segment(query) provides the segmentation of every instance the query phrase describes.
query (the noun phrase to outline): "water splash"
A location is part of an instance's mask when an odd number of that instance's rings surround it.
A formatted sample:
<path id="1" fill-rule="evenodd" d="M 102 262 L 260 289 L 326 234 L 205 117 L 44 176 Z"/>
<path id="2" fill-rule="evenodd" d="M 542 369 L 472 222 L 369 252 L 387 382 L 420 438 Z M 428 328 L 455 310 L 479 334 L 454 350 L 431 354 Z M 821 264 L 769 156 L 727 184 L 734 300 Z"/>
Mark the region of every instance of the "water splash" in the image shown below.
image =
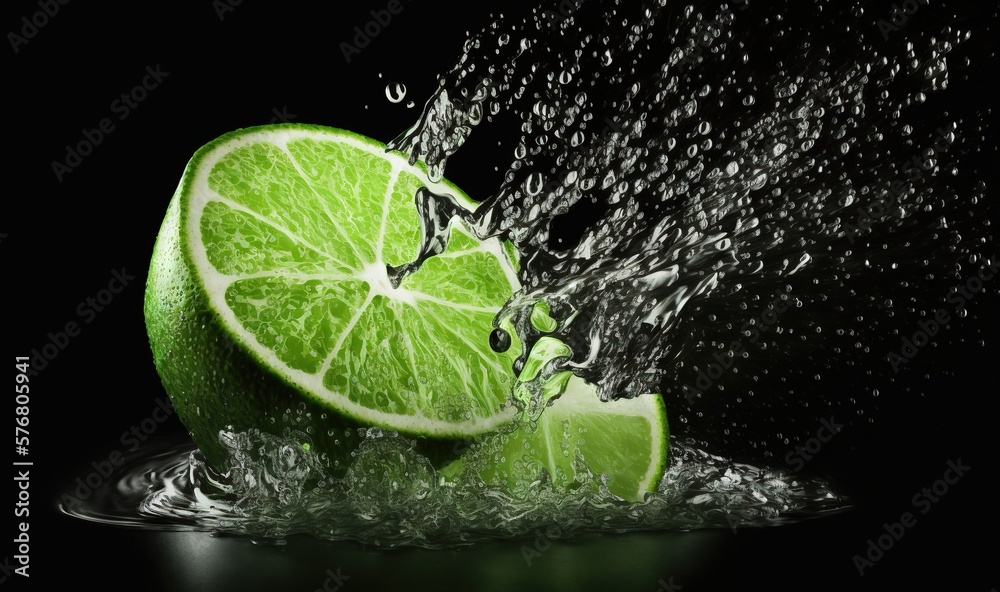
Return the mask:
<path id="1" fill-rule="evenodd" d="M 665 529 L 732 528 L 769 526 L 823 516 L 849 508 L 848 500 L 834 493 L 826 482 L 799 478 L 796 474 L 737 463 L 703 452 L 688 442 L 672 441 L 670 465 L 657 490 L 641 502 L 629 503 L 608 492 L 600 475 L 583 474 L 574 487 L 557 491 L 542 479 L 513 490 L 489 488 L 470 476 L 446 483 L 413 441 L 390 431 L 367 430 L 344 478 L 331 478 L 320 456 L 301 448 L 294 434 L 283 438 L 255 431 L 223 434 L 233 467 L 223 475 L 212 469 L 190 443 L 162 441 L 163 450 L 149 449 L 119 469 L 123 476 L 100 487 L 84 502 L 60 506 L 63 513 L 89 521 L 148 529 L 191 530 L 246 536 L 258 542 L 281 545 L 289 535 L 306 534 L 325 540 L 354 540 L 381 548 L 405 546 L 448 548 L 492 539 L 530 537 L 535 531 L 556 532 L 551 538 L 570 538 L 592 532 L 620 532 Z"/>
<path id="2" fill-rule="evenodd" d="M 949 109 L 955 75 L 965 85 L 980 56 L 964 50 L 977 23 L 959 21 L 947 10 L 896 35 L 879 23 L 885 19 L 854 4 L 734 1 L 728 4 L 589 0 L 546 4 L 527 15 L 505 15 L 466 42 L 461 57 L 440 82 L 416 124 L 388 145 L 428 164 L 431 178 L 441 178 L 448 160 L 484 124 L 509 130 L 509 162 L 502 182 L 470 215 L 443 195 L 417 194 L 426 233 L 423 250 L 412 264 L 389 269 L 396 283 L 447 244 L 449 223 L 459 216 L 481 237 L 498 236 L 513 242 L 521 253 L 520 290 L 496 319 L 510 321 L 524 345 L 516 372 L 543 335 L 566 343 L 569 355 L 552 360 L 553 370 L 568 369 L 598 385 L 603 400 L 666 392 L 672 419 L 698 421 L 700 400 L 712 395 L 725 426 L 701 426 L 729 442 L 747 440 L 734 416 L 749 410 L 748 398 L 765 399 L 756 408 L 798 404 L 846 405 L 846 399 L 815 392 L 824 375 L 863 372 L 850 401 L 896 380 L 892 354 L 903 333 L 941 305 L 950 288 L 996 263 L 986 177 L 977 149 L 991 136 L 989 107 L 976 108 L 963 97 L 960 116 Z M 536 302 L 545 301 L 557 325 L 542 332 L 529 321 Z M 566 233 L 571 220 L 583 228 Z"/>

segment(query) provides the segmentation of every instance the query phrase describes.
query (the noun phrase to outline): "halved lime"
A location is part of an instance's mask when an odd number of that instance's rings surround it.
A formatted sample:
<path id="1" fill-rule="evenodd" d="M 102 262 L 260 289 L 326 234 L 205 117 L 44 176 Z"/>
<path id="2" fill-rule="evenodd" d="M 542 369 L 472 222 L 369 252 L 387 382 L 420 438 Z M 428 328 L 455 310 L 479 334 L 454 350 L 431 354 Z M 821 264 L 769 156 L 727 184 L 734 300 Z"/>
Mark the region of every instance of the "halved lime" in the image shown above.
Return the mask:
<path id="1" fill-rule="evenodd" d="M 395 289 L 389 283 L 386 264 L 401 265 L 416 258 L 422 234 L 413 194 L 422 186 L 453 196 L 470 209 L 475 203 L 450 182 L 431 183 L 423 170 L 369 138 L 338 129 L 294 124 L 249 128 L 227 134 L 200 149 L 190 161 L 170 205 L 154 249 L 147 287 L 145 314 L 156 366 L 184 424 L 209 460 L 224 461 L 225 453 L 217 439 L 220 429 L 298 429 L 349 450 L 350 426 L 374 426 L 433 437 L 466 437 L 496 428 L 511 417 L 512 365 L 521 345 L 516 340 L 506 352 L 497 353 L 488 346 L 493 317 L 519 286 L 514 267 L 501 241 L 477 239 L 456 219 L 447 251 L 427 261 Z"/>
<path id="2" fill-rule="evenodd" d="M 293 124 L 241 129 L 209 143 L 193 156 L 170 203 L 152 255 L 144 311 L 156 367 L 184 425 L 211 464 L 224 468 L 231 454 L 219 440 L 221 432 L 259 430 L 291 436 L 329 458 L 333 471 L 345 470 L 362 437 L 358 428 L 375 427 L 438 439 L 484 436 L 538 461 L 560 485 L 573 483 L 573 459 L 580 453 L 591 470 L 611 476 L 610 490 L 630 500 L 655 487 L 666 459 L 666 422 L 661 399 L 652 396 L 606 404 L 574 377 L 566 394 L 544 410 L 536 432 L 514 430 L 515 410 L 510 400 L 562 349 L 553 341 L 528 360 L 519 382 L 511 368 L 522 346 L 514 334 L 508 350 L 498 353 L 488 346 L 495 316 L 519 286 L 509 250 L 498 240 L 478 241 L 461 221 L 454 220 L 447 250 L 426 262 L 394 289 L 386 265 L 399 266 L 416 259 L 423 234 L 413 195 L 422 187 L 450 195 L 471 210 L 475 203 L 452 183 L 430 183 L 424 170 L 373 140 L 339 129 Z M 516 478 L 511 452 L 487 467 L 473 449 L 464 460 L 488 477 Z M 568 377 L 568 372 L 544 384 L 547 397 L 555 396 Z M 445 447 L 427 446 L 431 455 Z"/>

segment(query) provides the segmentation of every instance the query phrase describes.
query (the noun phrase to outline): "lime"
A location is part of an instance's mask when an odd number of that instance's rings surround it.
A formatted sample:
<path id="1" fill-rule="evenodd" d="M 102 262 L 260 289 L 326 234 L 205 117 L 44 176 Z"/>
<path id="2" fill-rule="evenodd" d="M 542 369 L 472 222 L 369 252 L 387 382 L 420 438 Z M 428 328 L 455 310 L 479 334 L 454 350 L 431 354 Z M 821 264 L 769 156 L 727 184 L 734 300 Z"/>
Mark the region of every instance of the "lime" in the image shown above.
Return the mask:
<path id="1" fill-rule="evenodd" d="M 471 210 L 476 203 L 450 182 L 431 183 L 423 166 L 414 166 L 376 141 L 342 130 L 308 125 L 290 124 L 249 128 L 226 134 L 194 153 L 168 208 L 153 251 L 143 309 L 156 368 L 183 424 L 210 463 L 224 469 L 230 455 L 219 433 L 258 430 L 296 438 L 302 447 L 327 455 L 332 471 L 344 474 L 364 439 L 365 428 L 386 429 L 437 440 L 482 437 L 484 442 L 447 468 L 453 472 L 468 464 L 490 480 L 519 479 L 518 467 L 545 468 L 557 485 L 571 485 L 580 454 L 591 470 L 611 475 L 610 491 L 632 500 L 655 487 L 666 461 L 666 419 L 659 396 L 602 404 L 592 389 L 565 371 L 546 381 L 533 381 L 547 361 L 566 353 L 564 345 L 547 337 L 537 345 L 518 379 L 511 368 L 522 346 L 512 331 L 509 347 L 500 353 L 489 346 L 494 317 L 519 286 L 511 250 L 498 240 L 479 241 L 461 221 L 454 220 L 447 249 L 393 287 L 386 265 L 400 266 L 417 258 L 423 231 L 413 197 L 421 186 L 448 195 Z M 568 380 L 570 386 L 538 419 L 536 432 L 517 428 L 512 393 L 523 401 L 542 390 L 542 406 L 557 396 Z M 511 451 L 491 466 L 480 457 L 491 441 Z M 435 455 L 447 447 L 427 445 L 424 452 Z M 543 306 L 536 321 L 546 330 Z"/>
<path id="2" fill-rule="evenodd" d="M 155 365 L 184 425 L 211 463 L 224 463 L 228 455 L 218 439 L 220 430 L 266 429 L 280 434 L 294 430 L 305 434 L 303 445 L 321 444 L 323 452 L 350 451 L 357 427 L 374 425 L 408 434 L 445 438 L 467 437 L 496 428 L 513 416 L 509 401 L 518 342 L 500 354 L 488 347 L 493 318 L 518 285 L 514 266 L 503 243 L 496 240 L 478 241 L 462 223 L 455 220 L 447 251 L 427 261 L 396 288 L 389 283 L 386 264 L 401 265 L 415 259 L 423 232 L 413 196 L 421 186 L 450 195 L 470 209 L 475 203 L 450 182 L 430 183 L 422 167 L 412 166 L 377 142 L 345 130 L 294 124 L 243 129 L 225 135 L 198 150 L 188 164 L 170 204 L 153 251 L 144 309 Z"/>
<path id="3" fill-rule="evenodd" d="M 563 394 L 552 402 L 536 420 L 533 431 L 515 422 L 479 439 L 460 458 L 443 468 L 441 472 L 446 481 L 455 481 L 463 472 L 472 471 L 487 484 L 524 495 L 530 495 L 544 476 L 557 490 L 578 486 L 597 486 L 601 475 L 607 475 L 607 487 L 610 492 L 628 501 L 641 501 L 647 492 L 655 491 L 666 467 L 668 427 L 664 404 L 660 395 L 650 394 L 607 402 L 600 401 L 594 386 L 566 372 L 553 377 L 555 381 L 568 381 Z"/>

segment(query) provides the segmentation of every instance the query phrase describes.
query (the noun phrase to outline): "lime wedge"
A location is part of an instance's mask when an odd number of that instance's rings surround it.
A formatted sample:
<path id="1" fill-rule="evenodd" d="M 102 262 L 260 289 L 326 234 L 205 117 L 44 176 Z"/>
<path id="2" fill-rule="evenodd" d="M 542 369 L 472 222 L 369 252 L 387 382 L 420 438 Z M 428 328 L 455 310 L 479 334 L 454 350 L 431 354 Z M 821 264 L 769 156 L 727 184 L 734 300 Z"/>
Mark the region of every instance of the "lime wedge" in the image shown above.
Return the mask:
<path id="1" fill-rule="evenodd" d="M 641 501 L 646 493 L 655 491 L 666 468 L 668 428 L 663 398 L 654 394 L 601 403 L 594 386 L 567 372 L 556 376 L 551 380 L 568 380 L 565 392 L 541 413 L 532 432 L 513 423 L 480 439 L 461 457 L 441 470 L 441 476 L 452 483 L 470 469 L 488 485 L 530 496 L 541 479 L 546 478 L 558 490 L 582 484 L 598 485 L 593 479 L 603 474 L 607 476 L 607 487 L 610 492 L 629 501 Z"/>
<path id="2" fill-rule="evenodd" d="M 224 461 L 225 453 L 217 438 L 220 430 L 295 429 L 350 450 L 350 427 L 373 425 L 410 434 L 446 438 L 467 437 L 496 428 L 513 415 L 508 401 L 514 377 L 511 367 L 521 345 L 516 341 L 502 354 L 488 347 L 493 318 L 518 285 L 515 269 L 501 241 L 477 241 L 461 222 L 455 221 L 447 251 L 429 260 L 394 289 L 385 266 L 405 264 L 416 257 L 422 234 L 413 194 L 422 186 L 451 195 L 471 209 L 475 203 L 450 182 L 431 183 L 423 170 L 373 140 L 344 130 L 293 124 L 243 129 L 223 136 L 200 149 L 190 161 L 170 205 L 154 249 L 147 286 L 144 315 L 157 368 L 183 422 L 209 460 Z"/>

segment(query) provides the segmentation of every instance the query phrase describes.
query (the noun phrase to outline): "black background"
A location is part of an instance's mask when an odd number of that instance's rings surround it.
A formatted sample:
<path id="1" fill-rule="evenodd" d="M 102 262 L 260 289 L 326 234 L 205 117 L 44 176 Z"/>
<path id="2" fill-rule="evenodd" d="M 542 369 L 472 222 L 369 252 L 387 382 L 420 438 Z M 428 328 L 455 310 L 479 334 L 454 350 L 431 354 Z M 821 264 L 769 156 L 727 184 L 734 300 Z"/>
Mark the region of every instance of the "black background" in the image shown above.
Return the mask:
<path id="1" fill-rule="evenodd" d="M 55 502 L 95 462 L 122 448 L 121 434 L 147 417 L 164 394 L 152 362 L 142 318 L 143 281 L 163 213 L 190 155 L 207 141 L 236 128 L 268 123 L 281 112 L 290 120 L 346 128 L 386 142 L 413 123 L 440 74 L 454 65 L 467 31 L 480 31 L 500 2 L 445 6 L 404 2 L 404 10 L 348 65 L 338 47 L 386 3 L 376 0 L 338 5 L 331 16 L 304 2 L 241 3 L 220 16 L 212 2 L 205 0 L 177 8 L 131 3 L 68 3 L 16 51 L 3 47 L 8 143 L 4 158 L 8 183 L 0 223 L 0 252 L 5 278 L 3 341 L 8 356 L 29 355 L 72 320 L 83 328 L 31 383 L 31 577 L 5 576 L 3 589 L 96 586 L 173 590 L 312 590 L 323 586 L 327 568 L 350 576 L 343 589 L 590 589 L 655 590 L 670 581 L 686 590 L 767 589 L 779 590 L 921 588 L 989 591 L 1000 585 L 997 569 L 996 446 L 993 415 L 997 356 L 996 287 L 987 288 L 976 322 L 987 344 L 932 352 L 935 371 L 912 376 L 926 396 L 883 404 L 873 425 L 835 439 L 808 470 L 829 477 L 858 502 L 854 511 L 811 522 L 775 528 L 592 536 L 557 543 L 529 567 L 521 556 L 522 541 L 488 543 L 463 551 L 384 551 L 293 536 L 285 547 L 257 546 L 244 539 L 214 538 L 202 533 L 140 531 L 83 522 L 59 514 Z M 947 461 L 959 459 L 973 468 L 861 579 L 851 560 L 912 506 L 911 497 L 944 475 Z M 491 191 L 510 158 L 480 141 L 457 154 L 447 176 L 476 197 Z M 51 164 L 107 116 L 116 128 L 70 173 L 58 182 Z M 137 278 L 89 323 L 82 323 L 76 307 L 108 285 L 113 271 L 123 269 Z M 170 74 L 122 121 L 111 103 L 141 81 L 148 66 Z M 22 19 L 40 11 L 35 1 L 4 4 L 3 31 L 21 33 Z M 413 108 L 387 101 L 384 87 L 395 80 L 406 84 Z M 153 438 L 185 433 L 176 418 L 169 419 Z M 939 17 L 926 13 L 909 26 L 940 26 Z M 868 14 L 889 13 L 892 3 L 874 3 Z M 15 554 L 10 541 L 0 549 L 0 558 Z M 996 76 L 982 92 L 996 97 Z M 991 50 L 981 57 L 996 66 Z"/>

